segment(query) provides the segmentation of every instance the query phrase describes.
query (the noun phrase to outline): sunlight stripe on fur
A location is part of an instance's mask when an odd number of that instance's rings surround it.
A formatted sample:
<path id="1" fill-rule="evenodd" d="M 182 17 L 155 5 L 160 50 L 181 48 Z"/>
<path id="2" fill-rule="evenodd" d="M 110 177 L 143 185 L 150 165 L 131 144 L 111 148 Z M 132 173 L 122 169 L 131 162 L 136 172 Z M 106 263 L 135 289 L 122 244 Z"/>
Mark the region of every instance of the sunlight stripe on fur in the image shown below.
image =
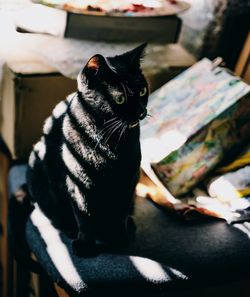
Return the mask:
<path id="1" fill-rule="evenodd" d="M 87 211 L 87 208 L 84 202 L 84 199 L 77 185 L 74 184 L 74 183 L 69 176 L 66 176 L 66 186 L 67 184 L 68 191 L 73 199 L 74 199 L 78 207 L 81 211 Z"/>
<path id="2" fill-rule="evenodd" d="M 44 137 L 41 137 L 41 140 L 35 144 L 34 149 L 35 153 L 36 151 L 38 155 L 41 160 L 43 160 L 45 156 L 46 152 L 46 148 L 45 141 Z"/>
<path id="3" fill-rule="evenodd" d="M 55 118 L 59 118 L 61 115 L 65 113 L 67 108 L 67 104 L 63 101 L 62 101 L 60 102 L 59 102 L 53 110 L 53 115 Z"/>
<path id="4" fill-rule="evenodd" d="M 82 167 L 74 157 L 69 150 L 66 145 L 67 144 L 63 144 L 62 149 L 62 157 L 65 165 L 69 171 L 70 172 L 78 179 L 83 182 L 86 188 L 88 188 L 91 186 L 92 182 L 91 180 L 84 171 L 84 170 Z"/>
<path id="5" fill-rule="evenodd" d="M 69 94 L 66 98 L 66 100 L 69 104 L 71 100 L 75 97 L 77 93 L 76 92 Z"/>
<path id="6" fill-rule="evenodd" d="M 68 116 L 65 116 L 64 123 L 64 127 L 63 132 L 64 136 L 67 140 L 72 146 L 76 152 L 86 160 L 93 164 L 98 169 L 101 165 L 106 163 L 106 159 L 105 159 L 100 155 L 96 154 L 95 150 L 94 150 L 85 143 L 83 141 L 81 136 L 78 131 L 75 130 Z"/>
<path id="7" fill-rule="evenodd" d="M 92 138 L 97 139 L 98 139 L 98 134 L 99 132 L 93 121 L 93 117 L 88 114 L 84 109 L 82 105 L 80 100 L 81 100 L 77 95 L 72 101 L 70 106 L 72 114 L 74 114 L 74 115 L 77 120 L 79 124 L 79 125 L 83 127 L 89 131 Z M 97 101 L 103 101 L 102 96 L 95 96 L 94 99 L 92 94 L 91 96 L 91 105 L 92 107 L 96 105 L 96 107 L 98 107 L 99 112 L 104 111 L 105 111 L 106 114 L 110 112 L 111 110 L 109 106 L 103 102 L 101 103 Z M 88 102 L 88 100 L 85 95 L 84 100 L 84 101 Z"/>
<path id="8" fill-rule="evenodd" d="M 83 80 L 81 72 L 80 72 L 77 77 L 77 87 L 80 92 L 84 93 L 88 91 L 86 83 L 83 83 Z"/>
<path id="9" fill-rule="evenodd" d="M 71 103 L 69 108 L 72 114 L 76 120 L 79 126 L 83 128 L 86 133 L 97 143 L 100 139 L 99 134 L 100 131 L 97 131 L 97 128 L 94 126 L 92 118 L 84 111 L 82 107 L 77 98 L 74 98 Z M 109 149 L 108 145 L 104 145 L 100 143 L 98 147 L 111 159 L 116 159 L 116 157 L 114 153 Z M 65 137 L 68 133 L 69 135 L 70 128 L 67 124 L 67 119 L 68 115 L 64 118 L 63 125 L 63 131 Z"/>
<path id="10" fill-rule="evenodd" d="M 33 168 L 35 164 L 36 158 L 34 151 L 32 151 L 29 157 L 29 159 L 28 163 L 31 168 Z"/>
<path id="11" fill-rule="evenodd" d="M 43 129 L 44 134 L 47 134 L 45 135 L 49 134 L 52 128 L 53 124 L 53 119 L 51 116 L 47 118 L 44 124 Z"/>
<path id="12" fill-rule="evenodd" d="M 59 232 L 51 223 L 49 219 L 45 216 L 37 204 L 35 202 L 35 208 L 31 215 L 31 221 L 37 228 L 46 245 L 46 247 L 48 254 L 55 266 L 58 271 L 66 282 L 75 290 L 79 292 L 83 289 L 87 289 L 87 284 L 83 282 L 75 267 L 67 248 L 63 242 L 60 237 Z"/>
<path id="13" fill-rule="evenodd" d="M 70 108 L 71 111 L 77 121 L 80 127 L 81 125 L 86 131 L 93 139 L 97 139 L 97 133 L 96 128 L 93 123 L 93 119 L 84 111 L 81 105 L 77 99 L 78 98 L 74 98 L 71 103 Z"/>

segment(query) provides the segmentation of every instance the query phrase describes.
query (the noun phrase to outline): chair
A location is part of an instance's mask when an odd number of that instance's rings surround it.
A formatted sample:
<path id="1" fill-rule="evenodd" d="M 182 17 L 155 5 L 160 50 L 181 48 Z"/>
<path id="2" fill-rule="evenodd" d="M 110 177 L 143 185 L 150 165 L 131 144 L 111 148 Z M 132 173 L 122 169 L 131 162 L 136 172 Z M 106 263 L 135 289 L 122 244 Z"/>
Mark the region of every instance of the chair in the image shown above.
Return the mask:
<path id="1" fill-rule="evenodd" d="M 249 223 L 233 225 L 228 224 L 223 221 L 209 220 L 197 222 L 192 222 L 183 221 L 166 212 L 147 199 L 137 197 L 134 217 L 137 225 L 136 239 L 129 247 L 104 251 L 95 257 L 87 258 L 79 258 L 74 255 L 71 246 L 71 240 L 57 231 L 39 209 L 35 209 L 31 215 L 26 225 L 26 238 L 31 250 L 50 278 L 52 283 L 57 283 L 57 295 L 65 296 L 63 290 L 70 296 L 176 296 L 212 296 L 249 296 L 250 260 Z M 18 165 L 11 168 L 9 175 L 9 190 L 12 194 L 25 180 L 26 165 Z"/>

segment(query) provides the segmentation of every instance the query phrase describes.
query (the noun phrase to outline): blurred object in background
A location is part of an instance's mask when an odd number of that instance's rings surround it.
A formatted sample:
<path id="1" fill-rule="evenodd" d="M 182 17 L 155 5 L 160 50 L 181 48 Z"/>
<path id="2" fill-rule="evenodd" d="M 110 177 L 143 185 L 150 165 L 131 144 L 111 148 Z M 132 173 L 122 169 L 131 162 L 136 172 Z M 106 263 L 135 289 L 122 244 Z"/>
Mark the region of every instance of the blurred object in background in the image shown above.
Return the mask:
<path id="1" fill-rule="evenodd" d="M 192 52 L 198 58 L 206 57 L 213 59 L 219 56 L 223 57 L 227 67 L 233 70 L 235 66 L 249 30 L 250 8 L 250 0 L 241 1 L 235 0 L 218 0 L 214 1 L 198 0 L 187 0 L 192 5 L 191 9 L 182 16 L 183 26 L 180 42 Z"/>
<path id="2" fill-rule="evenodd" d="M 187 49 L 197 57 L 199 57 L 206 31 L 209 23 L 212 22 L 215 3 L 217 1 L 197 0 L 187 0 L 191 5 L 190 9 L 180 16 L 183 22 L 183 24 L 180 39 L 180 43 L 184 45 Z"/>
<path id="3" fill-rule="evenodd" d="M 217 56 L 221 56 L 226 63 L 227 67 L 233 70 L 235 66 L 244 43 L 247 35 L 250 28 L 249 24 L 250 16 L 250 1 L 248 0 L 241 1 L 235 0 L 217 0 L 217 5 L 215 5 L 214 14 L 214 18 L 212 22 L 208 25 L 207 31 L 205 36 L 203 48 L 201 52 L 201 56 L 205 56 L 213 59 Z"/>
<path id="4" fill-rule="evenodd" d="M 34 5 L 19 15 L 16 23 L 18 32 L 28 32 L 43 33 L 63 36 L 69 38 L 110 42 L 141 42 L 170 43 L 175 43 L 178 38 L 181 26 L 181 21 L 177 15 L 190 8 L 190 4 L 179 0 L 175 5 L 165 0 L 144 1 L 136 2 L 138 4 L 133 4 L 134 0 L 112 1 L 95 0 L 79 1 L 52 1 L 32 0 L 38 5 Z M 57 35 L 59 24 L 61 24 L 61 33 Z M 51 27 L 55 27 L 52 31 Z"/>

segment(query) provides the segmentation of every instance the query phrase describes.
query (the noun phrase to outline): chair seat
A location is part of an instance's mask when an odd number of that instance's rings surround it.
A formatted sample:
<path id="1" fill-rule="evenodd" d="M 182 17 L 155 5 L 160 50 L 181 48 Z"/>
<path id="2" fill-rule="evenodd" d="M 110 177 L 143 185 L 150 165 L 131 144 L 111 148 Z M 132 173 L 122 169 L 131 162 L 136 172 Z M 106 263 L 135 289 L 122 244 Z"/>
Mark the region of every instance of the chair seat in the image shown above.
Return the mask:
<path id="1" fill-rule="evenodd" d="M 56 230 L 38 208 L 33 211 L 26 226 L 26 237 L 31 250 L 47 272 L 51 279 L 65 289 L 71 295 L 87 292 L 95 293 L 101 296 L 129 294 L 136 291 L 136 295 L 144 294 L 158 296 L 170 288 L 189 286 L 195 284 L 215 284 L 246 279 L 250 277 L 250 241 L 248 231 L 249 223 L 231 225 L 219 220 L 193 221 L 183 221 L 154 205 L 151 201 L 137 197 L 134 216 L 137 228 L 135 240 L 126 248 L 106 251 L 94 257 L 86 258 L 78 258 L 73 252 L 71 246 L 71 239 Z M 16 165 L 10 170 L 9 179 L 9 185 L 10 193 L 14 193 L 25 181 L 26 165 Z"/>

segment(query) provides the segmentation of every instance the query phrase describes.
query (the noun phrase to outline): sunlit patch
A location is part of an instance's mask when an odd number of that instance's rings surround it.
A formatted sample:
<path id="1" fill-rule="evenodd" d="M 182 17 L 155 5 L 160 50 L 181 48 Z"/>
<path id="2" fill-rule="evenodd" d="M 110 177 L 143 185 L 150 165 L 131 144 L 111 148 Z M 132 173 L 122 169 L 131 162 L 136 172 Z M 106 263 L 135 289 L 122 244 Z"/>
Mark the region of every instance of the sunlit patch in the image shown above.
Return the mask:
<path id="1" fill-rule="evenodd" d="M 155 261 L 146 258 L 133 256 L 129 257 L 131 261 L 140 274 L 146 279 L 152 282 L 157 282 L 155 283 L 164 282 L 171 280 L 171 278 L 165 271 L 160 264 Z"/>
<path id="2" fill-rule="evenodd" d="M 73 94 L 69 94 L 66 99 L 67 102 L 70 103 L 72 99 L 76 96 L 76 93 L 71 93 Z"/>
<path id="3" fill-rule="evenodd" d="M 36 226 L 41 236 L 45 243 L 48 254 L 56 268 L 63 278 L 67 283 L 69 285 L 75 290 L 79 292 L 87 288 L 87 284 L 83 282 L 75 267 L 67 248 L 60 238 L 58 230 L 54 228 L 50 221 L 43 213 L 37 204 L 35 204 L 35 208 L 31 215 L 31 220 L 35 227 Z"/>
<path id="4" fill-rule="evenodd" d="M 143 151 L 145 155 L 149 156 L 151 162 L 156 163 L 163 159 L 164 158 L 169 154 L 175 150 L 179 149 L 185 142 L 187 139 L 185 135 L 176 130 L 171 130 L 159 136 L 148 138 L 142 142 Z"/>
<path id="5" fill-rule="evenodd" d="M 240 217 L 240 214 L 232 211 L 231 207 L 229 207 L 229 205 L 224 203 L 216 198 L 214 198 L 207 196 L 197 196 L 196 199 L 196 206 L 199 207 L 205 208 L 206 210 L 210 211 L 215 214 L 216 214 L 216 217 L 223 218 L 229 222 L 236 219 Z"/>
<path id="6" fill-rule="evenodd" d="M 53 115 L 55 118 L 59 118 L 60 116 L 66 112 L 67 106 L 65 102 L 63 101 L 61 101 L 61 102 L 57 104 L 53 111 Z"/>
<path id="7" fill-rule="evenodd" d="M 53 122 L 53 120 L 51 116 L 47 118 L 43 127 L 43 130 L 44 134 L 49 134 L 52 128 Z"/>
<path id="8" fill-rule="evenodd" d="M 84 112 L 84 111 L 81 104 L 77 98 L 75 98 L 75 99 L 71 101 L 70 110 L 74 117 L 77 122 L 77 125 L 84 128 L 87 133 L 93 137 L 91 138 L 96 138 L 96 131 L 91 118 L 88 113 Z M 64 120 L 63 128 L 64 129 L 65 128 L 66 129 L 65 133 L 69 133 L 67 132 L 70 131 L 70 127 L 64 127 L 65 126 L 65 122 Z"/>
<path id="9" fill-rule="evenodd" d="M 43 136 L 40 141 L 36 143 L 34 147 L 34 151 L 37 152 L 38 155 L 41 160 L 43 160 L 45 156 L 46 152 L 46 147 L 44 141 L 45 140 Z"/>
<path id="10" fill-rule="evenodd" d="M 65 165 L 69 171 L 70 172 L 78 179 L 83 182 L 85 187 L 88 188 L 91 186 L 92 182 L 91 180 L 84 171 L 82 167 L 75 158 L 69 150 L 65 144 L 63 144 L 62 149 L 62 157 Z"/>
<path id="11" fill-rule="evenodd" d="M 233 226 L 241 231 L 247 235 L 250 240 L 250 223 L 248 222 L 246 222 L 242 224 L 234 224 Z"/>
<path id="12" fill-rule="evenodd" d="M 83 128 L 86 133 L 95 141 L 98 142 L 98 147 L 102 149 L 108 156 L 108 157 L 112 159 L 116 159 L 116 155 L 110 150 L 108 146 L 100 144 L 99 141 L 99 135 L 96 130 L 96 128 L 93 124 L 92 120 L 88 114 L 83 112 L 82 107 L 79 101 L 77 100 L 72 100 L 71 104 L 70 105 L 70 110 L 78 125 Z M 68 115 L 66 115 L 63 122 L 63 133 L 67 140 L 68 139 L 70 134 L 72 131 L 72 127 L 71 122 Z"/>
<path id="13" fill-rule="evenodd" d="M 66 139 L 70 144 L 75 151 L 82 157 L 83 157 L 98 169 L 101 166 L 106 163 L 106 159 L 100 155 L 96 154 L 94 150 L 93 149 L 82 142 L 82 138 L 79 132 L 75 130 L 75 128 L 71 122 L 68 116 L 66 115 L 64 119 L 63 126 L 63 134 Z"/>
<path id="14" fill-rule="evenodd" d="M 233 184 L 233 183 L 223 176 L 216 178 L 212 181 L 208 187 L 208 192 L 210 196 L 196 196 L 196 206 L 205 208 L 205 209 L 213 212 L 217 216 L 225 219 L 230 222 L 241 219 L 241 215 L 240 210 L 244 210 L 250 207 L 250 202 L 248 199 L 242 198 L 241 194 Z"/>
<path id="15" fill-rule="evenodd" d="M 180 279 L 187 280 L 188 278 L 185 274 L 176 269 L 172 268 L 168 268 L 172 273 Z"/>
<path id="16" fill-rule="evenodd" d="M 156 189 L 152 187 L 144 185 L 145 184 L 139 183 L 138 183 L 136 187 L 136 192 L 137 196 L 143 197 L 147 197 L 148 195 L 153 196 L 155 196 L 157 193 Z"/>
<path id="17" fill-rule="evenodd" d="M 81 72 L 80 72 L 77 77 L 77 86 L 78 90 L 84 94 L 88 92 L 89 91 L 86 83 L 84 83 L 84 80 L 83 82 L 82 77 Z"/>
<path id="18" fill-rule="evenodd" d="M 213 197 L 216 197 L 222 201 L 227 202 L 229 202 L 235 199 L 235 198 L 239 198 L 238 192 L 231 182 L 230 182 L 223 177 L 220 177 L 211 183 L 208 189 L 209 195 Z"/>
<path id="19" fill-rule="evenodd" d="M 29 161 L 28 162 L 29 166 L 33 168 L 35 163 L 36 159 L 35 153 L 32 151 L 29 157 Z"/>
<path id="20" fill-rule="evenodd" d="M 86 205 L 85 207 L 84 199 L 79 189 L 70 178 L 68 175 L 66 178 L 66 183 L 68 190 L 72 197 L 75 201 L 80 210 L 85 211 L 87 210 Z"/>

